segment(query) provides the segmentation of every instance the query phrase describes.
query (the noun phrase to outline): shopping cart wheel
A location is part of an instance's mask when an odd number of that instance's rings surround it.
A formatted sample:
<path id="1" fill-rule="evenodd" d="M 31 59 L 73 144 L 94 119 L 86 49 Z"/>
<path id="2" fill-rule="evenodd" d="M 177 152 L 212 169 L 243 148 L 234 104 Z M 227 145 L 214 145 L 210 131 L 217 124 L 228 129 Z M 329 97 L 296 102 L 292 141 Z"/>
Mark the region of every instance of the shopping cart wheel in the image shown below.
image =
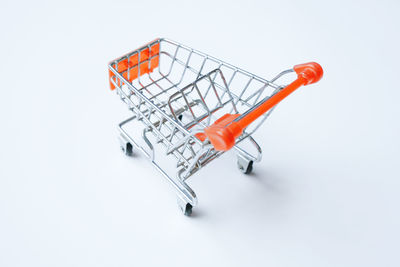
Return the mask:
<path id="1" fill-rule="evenodd" d="M 179 198 L 178 200 L 178 204 L 183 214 L 187 216 L 191 216 L 193 207 L 190 203 L 186 203 L 182 201 Z"/>
<path id="2" fill-rule="evenodd" d="M 132 144 L 128 141 L 121 135 L 119 136 L 120 146 L 120 147 L 124 154 L 128 156 L 132 156 L 133 152 L 133 148 Z"/>
<path id="3" fill-rule="evenodd" d="M 249 160 L 246 159 L 241 156 L 238 156 L 237 165 L 240 171 L 241 171 L 245 174 L 250 174 L 252 172 L 253 168 L 253 161 Z"/>
<path id="4" fill-rule="evenodd" d="M 189 216 L 191 216 L 192 212 L 192 208 L 193 208 L 191 204 L 187 203 L 185 207 L 185 210 L 183 211 L 184 215 Z"/>

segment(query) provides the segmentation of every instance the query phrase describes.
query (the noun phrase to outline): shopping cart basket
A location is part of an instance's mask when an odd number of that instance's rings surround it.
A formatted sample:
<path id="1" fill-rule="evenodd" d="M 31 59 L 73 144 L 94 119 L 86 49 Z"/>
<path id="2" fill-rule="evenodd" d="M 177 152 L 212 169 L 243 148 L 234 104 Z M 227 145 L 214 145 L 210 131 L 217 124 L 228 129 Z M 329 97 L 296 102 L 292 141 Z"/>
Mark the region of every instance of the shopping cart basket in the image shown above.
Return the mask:
<path id="1" fill-rule="evenodd" d="M 185 215 L 191 215 L 193 207 L 197 205 L 197 198 L 194 192 L 185 181 L 200 169 L 233 147 L 238 158 L 237 164 L 240 170 L 247 174 L 252 171 L 253 163 L 261 160 L 262 151 L 252 135 L 265 120 L 280 101 L 301 86 L 317 82 L 324 75 L 320 65 L 314 62 L 297 65 L 290 69 L 282 72 L 269 81 L 203 53 L 171 40 L 162 38 L 157 39 L 138 49 L 110 62 L 109 67 L 110 86 L 133 113 L 133 116 L 119 124 L 121 148 L 127 155 L 131 155 L 134 149 L 142 152 L 156 168 L 175 188 L 178 196 L 178 204 Z M 167 157 L 172 157 L 176 163 L 173 175 L 161 166 L 155 151 L 154 144 L 159 144 Z M 134 140 L 132 136 L 132 131 L 128 131 L 126 125 L 135 120 L 142 122 L 144 126 L 142 134 L 145 146 Z M 294 71 L 298 77 L 288 85 L 279 85 L 284 78 Z M 254 151 L 250 152 L 241 145 L 244 140 L 250 141 Z"/>

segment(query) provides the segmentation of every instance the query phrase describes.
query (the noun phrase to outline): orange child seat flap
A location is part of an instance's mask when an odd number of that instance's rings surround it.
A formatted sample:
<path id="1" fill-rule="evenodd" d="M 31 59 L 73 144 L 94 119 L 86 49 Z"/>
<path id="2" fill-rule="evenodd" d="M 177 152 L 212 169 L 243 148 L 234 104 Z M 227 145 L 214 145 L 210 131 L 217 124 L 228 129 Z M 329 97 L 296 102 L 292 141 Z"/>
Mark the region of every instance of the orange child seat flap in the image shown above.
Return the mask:
<path id="1" fill-rule="evenodd" d="M 157 43 L 148 48 L 141 51 L 139 57 L 139 53 L 136 53 L 127 58 L 118 62 L 119 63 L 110 65 L 127 80 L 131 82 L 140 76 L 153 71 L 159 64 L 159 53 L 160 45 L 161 44 Z M 113 71 L 109 70 L 110 87 L 113 91 L 116 86 L 112 83 L 112 79 L 118 86 L 122 86 L 124 84 L 116 76 Z M 140 57 L 140 62 L 138 61 Z"/>

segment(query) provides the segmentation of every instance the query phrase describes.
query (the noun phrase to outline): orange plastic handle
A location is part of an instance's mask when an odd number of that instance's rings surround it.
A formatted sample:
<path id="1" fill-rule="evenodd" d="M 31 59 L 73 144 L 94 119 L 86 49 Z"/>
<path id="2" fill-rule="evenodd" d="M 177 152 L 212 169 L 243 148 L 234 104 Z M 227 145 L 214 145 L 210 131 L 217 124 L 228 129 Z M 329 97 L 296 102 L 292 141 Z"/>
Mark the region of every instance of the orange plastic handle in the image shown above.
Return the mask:
<path id="1" fill-rule="evenodd" d="M 276 105 L 294 91 L 303 85 L 311 84 L 319 81 L 323 75 L 323 68 L 317 63 L 311 62 L 309 63 L 301 64 L 294 66 L 293 70 L 297 73 L 298 76 L 296 80 L 272 96 L 252 110 L 243 116 L 239 116 L 238 114 L 226 114 L 211 125 L 205 129 L 205 134 L 217 151 L 226 151 L 230 149 L 235 145 L 235 141 L 243 132 L 245 128 Z"/>

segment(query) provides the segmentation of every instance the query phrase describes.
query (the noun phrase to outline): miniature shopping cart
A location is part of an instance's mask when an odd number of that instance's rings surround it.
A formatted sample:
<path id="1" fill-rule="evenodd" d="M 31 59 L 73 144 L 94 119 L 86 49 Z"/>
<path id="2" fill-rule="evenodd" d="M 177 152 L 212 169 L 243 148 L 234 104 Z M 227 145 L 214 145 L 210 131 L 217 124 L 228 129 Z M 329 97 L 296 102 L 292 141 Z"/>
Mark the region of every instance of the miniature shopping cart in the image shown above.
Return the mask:
<path id="1" fill-rule="evenodd" d="M 134 149 L 142 152 L 162 175 L 172 184 L 177 193 L 179 206 L 185 215 L 191 215 L 193 207 L 197 205 L 197 198 L 193 190 L 187 185 L 186 180 L 209 163 L 230 149 L 234 149 L 238 158 L 237 164 L 240 170 L 246 174 L 252 171 L 253 163 L 261 160 L 261 149 L 252 135 L 271 113 L 277 103 L 301 86 L 317 82 L 322 78 L 323 71 L 320 65 L 314 62 L 297 65 L 292 69 L 284 71 L 269 81 L 213 57 L 171 40 L 161 38 L 153 41 L 136 50 L 110 62 L 109 66 L 109 78 L 111 89 L 116 92 L 134 115 L 119 124 L 121 148 L 127 155 L 131 155 Z M 132 130 L 128 131 L 127 126 L 135 120 L 142 122 L 142 144 L 134 140 Z M 162 154 L 173 159 L 173 173 L 161 167 L 159 158 Z M 297 73 L 297 78 L 287 85 L 278 85 L 292 72 Z M 245 139 L 251 145 L 252 153 L 243 146 Z"/>

